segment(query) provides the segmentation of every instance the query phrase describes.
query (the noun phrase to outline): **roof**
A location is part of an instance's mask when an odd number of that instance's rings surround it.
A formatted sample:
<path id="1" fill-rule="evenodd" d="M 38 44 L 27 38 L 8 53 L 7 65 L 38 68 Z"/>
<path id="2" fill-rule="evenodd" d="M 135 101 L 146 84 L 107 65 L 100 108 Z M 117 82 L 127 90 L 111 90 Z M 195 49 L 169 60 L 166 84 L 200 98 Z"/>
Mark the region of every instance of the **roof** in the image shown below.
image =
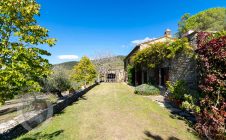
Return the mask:
<path id="1" fill-rule="evenodd" d="M 128 54 L 124 60 L 126 60 L 133 54 L 138 50 L 139 50 L 141 45 L 148 44 L 149 44 L 156 41 L 164 38 L 172 39 L 174 38 L 164 36 L 162 37 L 161 37 L 151 40 L 141 43 L 135 46 L 135 48 Z"/>

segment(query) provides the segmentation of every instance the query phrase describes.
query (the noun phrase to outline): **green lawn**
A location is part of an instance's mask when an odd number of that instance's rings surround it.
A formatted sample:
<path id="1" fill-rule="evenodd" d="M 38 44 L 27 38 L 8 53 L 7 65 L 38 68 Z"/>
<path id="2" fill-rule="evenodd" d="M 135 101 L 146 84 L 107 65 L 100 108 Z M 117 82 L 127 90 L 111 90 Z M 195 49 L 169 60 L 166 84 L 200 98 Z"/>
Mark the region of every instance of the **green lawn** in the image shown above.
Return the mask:
<path id="1" fill-rule="evenodd" d="M 150 139 L 163 140 L 175 140 L 180 139 L 184 140 L 199 139 L 189 132 L 188 131 L 189 127 L 183 121 L 171 118 L 168 110 L 161 107 L 157 104 L 149 99 L 138 95 L 133 94 L 133 89 L 124 84 L 101 84 L 90 91 L 82 98 L 79 101 L 68 107 L 61 113 L 55 116 L 37 128 L 19 138 L 21 140 L 43 139 L 72 140 L 95 140 L 93 139 L 102 140 L 146 140 Z"/>

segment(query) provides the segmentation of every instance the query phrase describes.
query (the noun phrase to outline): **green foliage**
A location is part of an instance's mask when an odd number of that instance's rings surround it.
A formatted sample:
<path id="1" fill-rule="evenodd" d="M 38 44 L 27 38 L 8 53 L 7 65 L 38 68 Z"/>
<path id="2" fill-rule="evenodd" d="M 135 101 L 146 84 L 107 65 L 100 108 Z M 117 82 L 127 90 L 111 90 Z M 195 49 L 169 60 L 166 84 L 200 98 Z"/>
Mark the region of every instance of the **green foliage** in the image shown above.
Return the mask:
<path id="1" fill-rule="evenodd" d="M 0 103 L 4 103 L 5 100 L 13 98 L 17 94 L 31 92 L 35 91 L 39 91 L 41 88 L 38 82 L 39 79 L 47 76 L 50 72 L 50 65 L 47 59 L 41 57 L 47 55 L 50 55 L 50 53 L 35 46 L 45 44 L 52 46 L 55 44 L 55 39 L 49 38 L 48 35 L 48 30 L 38 25 L 35 17 L 39 16 L 40 5 L 34 0 L 1 0 L 0 5 Z"/>
<path id="2" fill-rule="evenodd" d="M 187 86 L 186 82 L 181 80 L 178 80 L 174 83 L 169 82 L 171 81 L 167 81 L 167 88 L 170 92 L 170 97 L 177 100 L 183 101 L 184 97 L 184 94 L 187 95 L 189 94 L 188 86 Z"/>
<path id="3" fill-rule="evenodd" d="M 176 36 L 180 38 L 180 36 L 181 38 L 183 34 L 187 32 L 186 27 L 186 21 L 190 18 L 190 14 L 188 13 L 184 14 L 181 18 L 181 20 L 178 24 L 178 33 L 177 31 Z"/>
<path id="4" fill-rule="evenodd" d="M 176 102 L 180 104 L 178 104 L 182 109 L 195 111 L 196 112 L 198 113 L 200 111 L 200 107 L 197 106 L 197 103 L 200 97 L 200 95 L 197 91 L 193 91 L 189 89 L 187 83 L 185 81 L 179 80 L 172 84 L 172 83 L 168 81 L 167 83 L 167 87 L 170 92 L 169 97 L 174 100 L 172 101 L 178 101 Z"/>
<path id="5" fill-rule="evenodd" d="M 60 92 L 60 93 L 64 91 L 66 91 L 70 89 L 72 84 L 71 83 L 70 79 L 67 72 L 64 68 L 60 67 L 55 67 L 55 70 L 54 68 L 52 74 L 47 77 L 49 78 L 44 79 L 43 82 L 42 86 L 43 88 L 43 92 L 50 92 L 55 94 Z"/>
<path id="6" fill-rule="evenodd" d="M 207 10 L 206 10 L 199 13 L 190 17 L 190 15 L 188 14 L 186 14 L 182 17 L 180 22 L 179 23 L 178 33 L 179 37 L 183 34 L 190 30 L 203 31 L 217 31 L 226 30 L 226 21 L 225 23 L 226 15 L 226 8 L 212 8 Z"/>
<path id="7" fill-rule="evenodd" d="M 144 95 L 159 95 L 160 94 L 160 90 L 154 86 L 146 84 L 142 84 L 142 85 L 135 87 L 135 94 Z"/>
<path id="8" fill-rule="evenodd" d="M 183 109 L 195 111 L 197 113 L 201 112 L 200 111 L 200 107 L 196 105 L 197 101 L 197 98 L 193 98 L 196 96 L 193 97 L 192 95 L 184 94 L 184 101 L 182 103 L 181 108 Z"/>
<path id="9" fill-rule="evenodd" d="M 74 67 L 72 74 L 72 79 L 77 82 L 80 83 L 80 81 L 83 85 L 87 86 L 86 85 L 93 81 L 96 77 L 97 73 L 95 67 L 92 63 L 88 57 L 84 56 L 85 57 L 82 57 L 79 63 L 75 66 Z"/>
<path id="10" fill-rule="evenodd" d="M 135 67 L 131 65 L 128 65 L 127 69 L 128 75 L 128 84 L 131 85 L 135 85 L 135 76 L 134 78 L 135 71 Z"/>
<path id="11" fill-rule="evenodd" d="M 184 53 L 188 55 L 189 56 L 191 56 L 193 51 L 192 47 L 189 44 L 187 38 L 181 38 L 183 39 L 178 39 L 172 42 L 161 42 L 149 45 L 151 46 L 149 47 L 148 47 L 138 52 L 132 57 L 132 61 L 133 61 L 135 65 L 139 65 L 146 66 L 149 68 L 153 68 L 157 67 L 160 63 L 167 59 L 171 59 L 175 57 L 178 53 Z"/>

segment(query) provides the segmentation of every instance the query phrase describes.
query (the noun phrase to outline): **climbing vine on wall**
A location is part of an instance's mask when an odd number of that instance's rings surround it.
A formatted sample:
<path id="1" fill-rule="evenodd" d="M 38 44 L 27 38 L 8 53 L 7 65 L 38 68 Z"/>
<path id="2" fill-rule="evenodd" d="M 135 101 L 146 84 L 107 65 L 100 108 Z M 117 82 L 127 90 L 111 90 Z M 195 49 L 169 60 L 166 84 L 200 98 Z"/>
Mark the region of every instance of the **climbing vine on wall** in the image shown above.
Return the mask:
<path id="1" fill-rule="evenodd" d="M 188 55 L 188 56 L 192 56 L 193 48 L 190 46 L 187 38 L 181 38 L 183 39 L 178 39 L 174 41 L 168 42 L 160 42 L 153 44 L 150 45 L 150 47 L 148 47 L 136 53 L 132 58 L 134 65 L 143 65 L 148 67 L 149 68 L 153 68 L 157 67 L 160 63 L 167 59 L 171 59 L 175 57 L 178 53 L 184 53 Z"/>
<path id="2" fill-rule="evenodd" d="M 135 71 L 135 67 L 132 65 L 128 65 L 127 71 L 128 73 L 128 81 L 129 85 L 135 85 L 135 76 L 134 78 Z"/>

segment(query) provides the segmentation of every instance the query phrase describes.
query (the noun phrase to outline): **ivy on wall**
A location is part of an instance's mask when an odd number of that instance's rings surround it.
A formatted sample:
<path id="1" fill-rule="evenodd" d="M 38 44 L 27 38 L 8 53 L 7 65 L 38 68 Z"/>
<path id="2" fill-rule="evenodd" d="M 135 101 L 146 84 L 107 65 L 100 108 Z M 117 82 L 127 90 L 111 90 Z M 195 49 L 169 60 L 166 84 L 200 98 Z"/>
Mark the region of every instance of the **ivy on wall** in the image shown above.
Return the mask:
<path id="1" fill-rule="evenodd" d="M 165 60 L 174 58 L 178 53 L 184 53 L 189 56 L 192 56 L 193 52 L 193 48 L 190 46 L 187 38 L 183 38 L 181 39 L 177 39 L 174 41 L 163 42 L 159 42 L 154 44 L 150 44 L 150 46 L 136 53 L 132 58 L 133 64 L 137 66 L 141 65 L 145 66 L 149 68 L 154 68 L 156 67 Z"/>
<path id="2" fill-rule="evenodd" d="M 128 81 L 129 85 L 135 85 L 135 79 L 134 74 L 135 76 L 135 67 L 132 65 L 128 65 L 127 69 L 128 75 Z"/>

